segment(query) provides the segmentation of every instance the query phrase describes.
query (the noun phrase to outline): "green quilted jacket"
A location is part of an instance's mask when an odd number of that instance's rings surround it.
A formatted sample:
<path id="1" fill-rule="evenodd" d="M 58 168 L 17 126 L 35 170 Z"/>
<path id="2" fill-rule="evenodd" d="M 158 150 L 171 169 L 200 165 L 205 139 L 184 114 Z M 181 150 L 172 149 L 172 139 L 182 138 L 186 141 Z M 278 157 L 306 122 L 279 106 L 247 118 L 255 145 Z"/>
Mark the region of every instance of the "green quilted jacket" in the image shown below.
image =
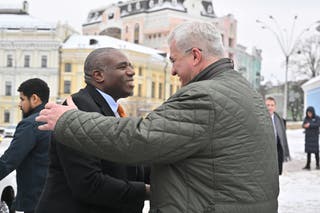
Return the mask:
<path id="1" fill-rule="evenodd" d="M 76 110 L 71 110 L 65 113 L 58 121 L 54 133 L 59 141 L 64 144 L 105 159 L 123 163 L 148 163 L 152 165 L 151 176 L 151 186 L 152 194 L 150 204 L 150 213 L 276 213 L 278 206 L 277 200 L 279 189 L 276 149 L 271 122 L 263 101 L 259 94 L 251 88 L 248 83 L 240 74 L 233 70 L 233 62 L 228 59 L 222 59 L 210 65 L 185 86 L 145 118 L 124 118 L 104 117 L 96 113 L 86 113 Z"/>

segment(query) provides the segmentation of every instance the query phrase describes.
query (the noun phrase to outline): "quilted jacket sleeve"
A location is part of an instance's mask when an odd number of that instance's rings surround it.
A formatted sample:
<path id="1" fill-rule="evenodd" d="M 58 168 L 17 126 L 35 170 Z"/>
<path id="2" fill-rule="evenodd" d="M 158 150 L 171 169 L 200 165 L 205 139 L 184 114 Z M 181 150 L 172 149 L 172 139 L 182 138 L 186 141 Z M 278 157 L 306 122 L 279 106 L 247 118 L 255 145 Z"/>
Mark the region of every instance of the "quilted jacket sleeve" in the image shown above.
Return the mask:
<path id="1" fill-rule="evenodd" d="M 205 88 L 194 88 L 184 88 L 177 94 L 151 113 L 145 118 L 122 118 L 106 117 L 96 113 L 87 113 L 76 110 L 72 110 L 65 113 L 58 121 L 54 133 L 59 142 L 84 152 L 109 160 L 124 163 L 169 163 L 183 159 L 196 152 L 207 144 L 212 134 L 212 128 L 214 121 L 214 112 L 210 96 L 203 93 L 199 94 L 198 90 L 205 91 Z"/>

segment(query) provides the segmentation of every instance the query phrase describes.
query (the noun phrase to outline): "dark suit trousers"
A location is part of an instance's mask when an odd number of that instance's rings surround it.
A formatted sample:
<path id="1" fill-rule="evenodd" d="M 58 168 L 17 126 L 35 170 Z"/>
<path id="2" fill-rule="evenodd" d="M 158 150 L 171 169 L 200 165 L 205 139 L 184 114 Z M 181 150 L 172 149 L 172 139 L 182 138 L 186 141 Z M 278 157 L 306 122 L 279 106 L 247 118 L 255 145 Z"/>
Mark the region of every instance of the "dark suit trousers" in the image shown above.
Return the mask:
<path id="1" fill-rule="evenodd" d="M 283 167 L 283 160 L 284 162 L 283 156 L 283 152 L 282 147 L 278 136 L 277 138 L 277 147 L 278 161 L 279 175 L 283 174 L 282 173 Z"/>

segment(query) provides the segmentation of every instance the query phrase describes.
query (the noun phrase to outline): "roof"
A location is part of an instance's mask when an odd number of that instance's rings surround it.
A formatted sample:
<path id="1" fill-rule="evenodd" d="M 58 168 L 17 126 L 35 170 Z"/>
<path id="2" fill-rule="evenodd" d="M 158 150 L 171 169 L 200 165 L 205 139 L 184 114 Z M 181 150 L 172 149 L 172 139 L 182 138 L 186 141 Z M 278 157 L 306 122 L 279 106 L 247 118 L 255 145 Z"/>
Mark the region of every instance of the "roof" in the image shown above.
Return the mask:
<path id="1" fill-rule="evenodd" d="M 15 29 L 28 28 L 47 29 L 55 29 L 55 24 L 49 23 L 33 17 L 29 15 L 25 14 L 19 14 L 21 15 L 13 14 L 0 14 L 0 28 Z"/>
<path id="2" fill-rule="evenodd" d="M 166 52 L 156 50 L 151 48 L 136 44 L 128 42 L 108 36 L 102 35 L 104 36 L 84 35 L 72 35 L 62 46 L 63 49 L 74 49 L 78 48 L 87 49 L 92 49 L 104 47 L 110 47 L 119 49 L 123 49 L 130 50 L 142 53 L 149 54 L 161 60 L 162 60 L 164 56 L 158 55 Z M 91 42 L 92 44 L 89 43 Z"/>
<path id="3" fill-rule="evenodd" d="M 304 91 L 317 88 L 320 88 L 320 76 L 316 76 L 318 77 L 315 77 L 311 79 L 305 83 L 300 87 L 302 87 Z"/>
<path id="4" fill-rule="evenodd" d="M 14 9 L 21 8 L 22 2 L 21 0 L 1 0 L 0 5 L 0 10 L 3 9 Z"/>

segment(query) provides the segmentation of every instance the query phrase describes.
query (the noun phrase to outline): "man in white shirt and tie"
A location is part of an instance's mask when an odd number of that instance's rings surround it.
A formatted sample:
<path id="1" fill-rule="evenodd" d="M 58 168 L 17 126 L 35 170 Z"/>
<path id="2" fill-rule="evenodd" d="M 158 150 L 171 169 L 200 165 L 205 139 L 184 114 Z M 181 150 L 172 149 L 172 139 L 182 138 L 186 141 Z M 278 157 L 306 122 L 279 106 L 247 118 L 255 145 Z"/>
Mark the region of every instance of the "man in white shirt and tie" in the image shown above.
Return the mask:
<path id="1" fill-rule="evenodd" d="M 283 167 L 283 162 L 289 160 L 290 160 L 290 155 L 287 140 L 286 132 L 286 128 L 284 119 L 279 116 L 275 111 L 276 111 L 276 102 L 274 98 L 272 97 L 268 97 L 265 102 L 266 105 L 272 120 L 275 136 L 275 141 L 277 144 L 278 159 L 279 175 L 283 174 L 282 173 Z"/>

